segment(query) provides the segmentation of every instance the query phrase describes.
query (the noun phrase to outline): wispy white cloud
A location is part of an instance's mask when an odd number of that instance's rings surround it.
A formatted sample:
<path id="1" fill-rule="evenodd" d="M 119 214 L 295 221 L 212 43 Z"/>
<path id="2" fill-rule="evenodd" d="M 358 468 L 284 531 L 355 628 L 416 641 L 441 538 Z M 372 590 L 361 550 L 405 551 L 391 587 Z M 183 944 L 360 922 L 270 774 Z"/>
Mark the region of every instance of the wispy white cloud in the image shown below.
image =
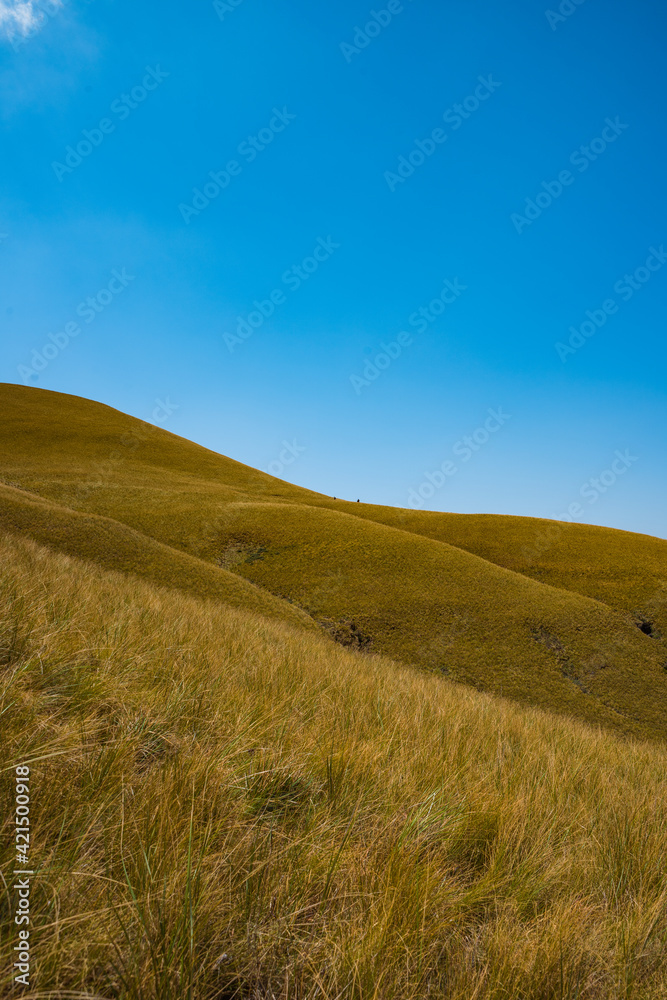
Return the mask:
<path id="1" fill-rule="evenodd" d="M 50 15 L 56 12 L 63 5 L 63 0 L 48 0 L 47 5 L 42 5 L 36 0 L 0 0 L 0 35 L 12 42 L 17 39 L 23 39 L 39 30 Z"/>
<path id="2" fill-rule="evenodd" d="M 57 9 L 52 0 L 37 4 L 33 1 L 33 7 L 47 15 L 38 27 L 25 37 L 18 34 L 8 42 L 6 32 L 0 23 L 0 124 L 29 109 L 42 113 L 54 109 L 63 109 L 70 97 L 90 82 L 92 72 L 99 61 L 105 42 L 81 14 L 81 10 L 87 13 L 87 5 L 59 2 Z M 2 59 L 3 41 L 14 49 L 16 58 Z M 6 4 L 8 0 L 0 0 L 0 5 Z"/>

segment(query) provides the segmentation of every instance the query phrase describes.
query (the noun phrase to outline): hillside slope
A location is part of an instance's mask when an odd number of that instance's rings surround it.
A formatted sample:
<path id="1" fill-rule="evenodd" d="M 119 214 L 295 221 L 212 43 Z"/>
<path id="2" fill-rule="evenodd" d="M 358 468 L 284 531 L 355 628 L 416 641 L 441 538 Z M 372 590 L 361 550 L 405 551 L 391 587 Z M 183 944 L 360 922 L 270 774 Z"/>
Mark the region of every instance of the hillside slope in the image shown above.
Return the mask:
<path id="1" fill-rule="evenodd" d="M 667 636 L 667 540 L 645 535 L 591 525 L 534 518 L 487 514 L 459 514 L 402 510 L 372 505 L 348 505 L 361 507 L 359 516 L 454 545 L 496 564 L 542 582 L 599 600 L 620 611 L 627 611 L 644 623 L 645 629 Z"/>
<path id="2" fill-rule="evenodd" d="M 605 545 L 591 545 L 583 535 L 562 574 L 582 578 L 586 586 L 557 588 L 501 565 L 502 545 L 484 557 L 465 548 L 484 547 L 476 518 L 459 548 L 445 537 L 455 531 L 449 515 L 429 515 L 343 502 L 291 486 L 98 403 L 32 388 L 1 386 L 0 396 L 6 416 L 0 429 L 3 480 L 19 488 L 1 502 L 10 507 L 15 530 L 105 565 L 130 570 L 143 560 L 128 552 L 123 563 L 97 557 L 94 532 L 132 529 L 132 545 L 166 546 L 171 561 L 179 551 L 187 556 L 193 590 L 198 578 L 229 588 L 231 579 L 251 583 L 255 608 L 261 591 L 275 613 L 307 614 L 340 641 L 397 658 L 408 664 L 439 670 L 460 681 L 635 734 L 667 736 L 667 648 L 658 635 L 644 634 L 636 617 L 636 605 L 654 592 L 667 544 L 656 539 L 653 577 L 638 564 L 633 544 L 637 536 L 597 529 L 629 557 L 625 576 L 614 583 L 617 562 L 606 560 Z M 30 492 L 59 505 L 57 524 L 67 520 L 67 530 L 51 531 L 43 513 L 38 532 L 35 508 L 30 508 Z M 504 544 L 511 549 L 514 530 L 533 530 L 513 517 Z M 633 572 L 641 582 L 631 593 L 626 585 Z M 598 590 L 587 595 L 596 577 Z"/>
<path id="3" fill-rule="evenodd" d="M 0 793 L 5 804 L 14 801 L 16 765 L 30 767 L 31 920 L 36 928 L 29 997 L 169 1000 L 227 998 L 381 998 L 385 1000 L 557 1000 L 665 1000 L 667 996 L 665 856 L 667 748 L 628 740 L 405 668 L 381 657 L 355 655 L 304 630 L 95 567 L 0 533 Z M 0 964 L 7 983 L 17 959 L 11 888 L 1 894 Z M 6 809 L 0 848 L 0 867 L 7 887 L 16 884 L 13 813 Z"/>
<path id="4" fill-rule="evenodd" d="M 162 544 L 113 519 L 75 511 L 17 489 L 0 484 L 0 529 L 9 533 L 27 536 L 58 551 L 93 562 L 104 568 L 131 574 L 162 586 L 171 587 L 197 596 L 216 600 L 314 631 L 314 623 L 305 613 L 260 588 L 248 583 L 237 575 Z"/>
<path id="5" fill-rule="evenodd" d="M 608 603 L 612 607 L 655 621 L 656 629 L 667 634 L 667 540 L 607 528 L 532 518 L 488 514 L 470 515 L 415 511 L 338 500 L 286 483 L 100 403 L 78 397 L 18 385 L 0 384 L 2 478 L 73 507 L 118 518 L 159 540 L 211 560 L 217 558 L 217 530 L 226 523 L 226 502 L 242 500 L 281 500 L 326 507 L 443 541 L 534 579 Z"/>

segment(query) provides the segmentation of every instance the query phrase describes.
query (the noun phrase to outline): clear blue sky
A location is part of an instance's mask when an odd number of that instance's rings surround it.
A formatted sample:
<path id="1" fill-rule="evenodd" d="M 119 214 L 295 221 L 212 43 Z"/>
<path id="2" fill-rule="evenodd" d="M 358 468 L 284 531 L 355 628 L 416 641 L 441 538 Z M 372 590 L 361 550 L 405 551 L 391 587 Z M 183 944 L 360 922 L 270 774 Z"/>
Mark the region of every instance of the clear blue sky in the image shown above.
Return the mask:
<path id="1" fill-rule="evenodd" d="M 0 163 L 2 378 L 98 399 L 284 479 L 342 498 L 428 509 L 560 517 L 572 504 L 579 520 L 666 536 L 665 316 L 667 301 L 665 152 L 666 10 L 654 0 L 589 0 L 556 4 L 478 0 L 314 3 L 310 0 L 174 3 L 170 0 L 2 3 L 0 7 L 3 153 Z"/>

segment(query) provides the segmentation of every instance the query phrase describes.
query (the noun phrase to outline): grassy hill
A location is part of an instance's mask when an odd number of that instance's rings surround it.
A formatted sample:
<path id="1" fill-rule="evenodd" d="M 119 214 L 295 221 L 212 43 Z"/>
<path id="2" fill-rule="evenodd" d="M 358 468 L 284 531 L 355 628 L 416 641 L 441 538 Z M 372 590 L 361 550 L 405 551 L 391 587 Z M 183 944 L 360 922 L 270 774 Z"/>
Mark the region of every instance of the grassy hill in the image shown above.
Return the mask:
<path id="1" fill-rule="evenodd" d="M 667 997 L 665 856 L 667 747 L 624 738 L 482 693 L 371 654 L 360 656 L 311 631 L 94 566 L 9 535 L 0 537 L 0 786 L 4 803 L 12 801 L 16 765 L 30 766 L 33 953 L 30 998 L 97 998 L 101 1000 L 293 1000 L 423 1000 L 435 996 L 455 1000 L 663 1000 Z M 0 957 L 5 984 L 15 962 L 12 889 L 0 892 Z M 9 886 L 14 860 L 10 809 L 4 810 L 0 868 Z"/>
<path id="2" fill-rule="evenodd" d="M 539 581 L 601 601 L 620 611 L 630 612 L 648 634 L 667 635 L 667 541 L 650 536 L 590 525 L 531 518 L 487 514 L 471 515 L 403 510 L 364 505 L 363 517 L 454 545 L 494 563 Z"/>
<path id="3" fill-rule="evenodd" d="M 315 631 L 316 625 L 306 613 L 231 573 L 156 541 L 118 521 L 97 515 L 81 513 L 0 483 L 0 528 L 6 532 L 28 536 L 59 551 L 89 560 L 103 567 L 131 574 L 202 597 L 208 597 L 237 608 L 242 608 Z"/>
<path id="4" fill-rule="evenodd" d="M 0 430 L 1 454 L 0 526 L 69 553 L 164 584 L 278 617 L 311 629 L 316 625 L 338 641 L 446 675 L 456 681 L 641 737 L 667 737 L 667 648 L 661 632 L 667 633 L 667 541 L 605 529 L 566 525 L 553 537 L 554 523 L 534 519 L 421 513 L 340 501 L 287 484 L 96 402 L 32 388 L 2 385 L 0 399 L 6 417 Z M 535 541 L 536 534 L 552 530 L 553 542 Z"/>

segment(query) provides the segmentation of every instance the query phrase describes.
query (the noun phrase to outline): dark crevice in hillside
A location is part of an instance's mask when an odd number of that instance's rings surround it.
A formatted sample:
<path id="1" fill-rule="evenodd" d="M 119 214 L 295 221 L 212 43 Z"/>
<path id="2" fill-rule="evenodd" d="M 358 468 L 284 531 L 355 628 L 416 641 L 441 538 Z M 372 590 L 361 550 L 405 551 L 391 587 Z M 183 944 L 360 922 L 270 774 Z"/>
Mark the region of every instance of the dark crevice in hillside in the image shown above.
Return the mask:
<path id="1" fill-rule="evenodd" d="M 336 642 L 348 648 L 356 649 L 362 651 L 369 651 L 373 641 L 371 636 L 366 633 L 353 622 L 349 620 L 345 620 L 319 619 L 318 622 L 333 639 Z"/>
<path id="2" fill-rule="evenodd" d="M 635 616 L 635 623 L 642 633 L 653 638 L 661 638 L 660 634 L 657 630 L 653 621 L 645 617 L 643 614 L 637 613 Z"/>
<path id="3" fill-rule="evenodd" d="M 590 691 L 576 674 L 575 667 L 565 650 L 559 639 L 542 626 L 533 630 L 533 635 L 536 641 L 540 643 L 555 654 L 557 660 L 563 675 L 571 681 L 585 694 L 590 695 Z"/>

